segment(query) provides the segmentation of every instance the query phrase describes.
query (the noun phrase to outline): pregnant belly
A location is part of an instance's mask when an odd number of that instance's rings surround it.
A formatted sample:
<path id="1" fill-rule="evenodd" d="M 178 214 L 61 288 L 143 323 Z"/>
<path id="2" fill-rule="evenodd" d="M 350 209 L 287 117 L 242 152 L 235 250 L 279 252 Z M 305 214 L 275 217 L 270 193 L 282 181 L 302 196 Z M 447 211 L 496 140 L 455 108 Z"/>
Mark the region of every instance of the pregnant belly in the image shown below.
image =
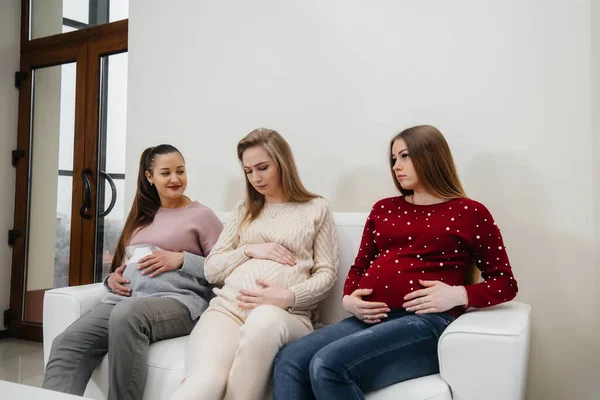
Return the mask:
<path id="1" fill-rule="evenodd" d="M 173 291 L 179 288 L 187 288 L 197 286 L 196 279 L 188 275 L 181 273 L 178 271 L 168 271 L 154 277 L 149 276 L 152 274 L 142 274 L 142 272 L 137 269 L 139 265 L 138 263 L 129 263 L 126 268 L 123 274 L 123 277 L 129 280 L 131 284 L 125 285 L 131 288 L 135 292 L 139 292 L 150 293 L 158 291 Z"/>
<path id="2" fill-rule="evenodd" d="M 250 259 L 238 267 L 225 279 L 224 286 L 237 291 L 241 289 L 258 289 L 260 286 L 255 282 L 258 278 L 281 286 L 287 288 L 289 284 L 288 276 L 292 267 L 268 260 Z"/>

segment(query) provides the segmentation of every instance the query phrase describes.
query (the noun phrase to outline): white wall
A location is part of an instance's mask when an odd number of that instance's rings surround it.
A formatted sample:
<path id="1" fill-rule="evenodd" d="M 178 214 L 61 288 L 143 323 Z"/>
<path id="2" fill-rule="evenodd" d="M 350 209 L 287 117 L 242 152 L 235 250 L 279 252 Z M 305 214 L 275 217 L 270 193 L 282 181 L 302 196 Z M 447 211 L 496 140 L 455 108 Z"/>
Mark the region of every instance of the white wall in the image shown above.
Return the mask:
<path id="1" fill-rule="evenodd" d="M 592 355 L 596 357 L 596 363 L 593 370 L 600 371 L 600 345 L 597 341 L 600 336 L 600 269 L 598 268 L 600 265 L 600 2 L 596 1 L 592 1 L 591 6 L 591 49 L 592 61 L 591 65 L 592 75 L 592 130 L 593 144 L 592 148 L 594 165 L 593 166 L 593 172 L 594 192 L 592 197 L 594 208 L 592 212 L 595 231 L 594 242 L 595 256 L 593 265 L 593 269 L 589 275 L 589 279 L 591 280 L 596 299 L 592 311 L 592 322 L 588 325 L 596 337 L 596 342 L 591 351 Z M 599 392 L 600 382 L 598 382 L 598 374 L 596 374 L 595 387 L 597 396 Z"/>
<path id="2" fill-rule="evenodd" d="M 9 308 L 10 281 L 12 257 L 12 252 L 6 241 L 7 231 L 13 227 L 14 217 L 14 204 L 15 170 L 11 163 L 10 152 L 16 148 L 17 138 L 18 91 L 14 86 L 14 72 L 19 69 L 20 49 L 20 0 L 8 0 L 0 2 L 0 147 L 2 155 L 0 159 L 0 181 L 3 187 L 0 191 L 0 312 Z M 0 318 L 0 329 L 5 329 Z"/>
<path id="3" fill-rule="evenodd" d="M 489 206 L 503 230 L 521 291 L 518 299 L 533 305 L 533 334 L 528 398 L 533 400 L 568 399 L 592 399 L 598 392 L 600 308 L 598 261 L 600 209 L 599 155 L 600 141 L 592 128 L 592 82 L 599 78 L 597 66 L 592 79 L 591 62 L 600 60 L 597 37 L 591 40 L 591 21 L 600 21 L 589 0 L 408 1 L 390 0 L 376 2 L 352 0 L 285 2 L 275 0 L 214 2 L 182 0 L 175 6 L 166 2 L 131 0 L 130 7 L 127 191 L 128 204 L 134 192 L 137 160 L 142 149 L 165 141 L 179 146 L 188 160 L 189 194 L 217 210 L 228 210 L 243 194 L 243 177 L 234 154 L 237 140 L 260 125 L 279 130 L 293 146 L 306 187 L 329 198 L 335 211 L 367 211 L 375 200 L 394 193 L 385 155 L 389 138 L 401 129 L 416 124 L 435 124 L 447 135 L 468 194 Z M 600 125 L 600 108 L 594 102 L 594 129 Z"/>
<path id="4" fill-rule="evenodd" d="M 30 38 L 35 39 L 52 35 L 57 34 L 62 32 L 63 2 L 62 0 L 31 0 L 30 27 Z M 73 18 L 73 15 L 65 15 L 65 17 Z M 70 5 L 74 2 L 68 2 L 67 5 Z M 87 23 L 87 18 L 83 21 Z M 82 15 L 78 13 L 77 16 Z"/>
<path id="5" fill-rule="evenodd" d="M 600 124 L 600 72 L 600 32 L 600 2 L 592 2 L 591 30 L 592 42 L 592 114 L 593 134 L 594 144 L 592 148 L 594 153 L 593 159 L 595 175 L 593 179 L 594 183 L 594 190 L 593 203 L 595 206 L 594 212 L 595 240 L 596 257 L 595 262 L 596 267 L 600 265 L 600 155 Z M 595 268 L 595 287 L 600 289 L 600 270 Z M 596 322 L 600 317 L 600 301 L 596 301 Z"/>

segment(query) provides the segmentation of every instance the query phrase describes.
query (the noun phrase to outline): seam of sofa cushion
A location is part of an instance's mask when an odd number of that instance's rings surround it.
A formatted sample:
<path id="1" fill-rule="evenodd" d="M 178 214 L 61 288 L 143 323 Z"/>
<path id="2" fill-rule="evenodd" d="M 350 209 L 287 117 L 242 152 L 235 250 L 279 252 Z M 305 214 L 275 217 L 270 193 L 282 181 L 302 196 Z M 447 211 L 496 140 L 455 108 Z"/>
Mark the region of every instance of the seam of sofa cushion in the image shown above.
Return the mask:
<path id="1" fill-rule="evenodd" d="M 439 396 L 441 394 L 448 394 L 450 392 L 449 385 L 448 387 L 447 385 L 448 389 L 446 392 L 442 393 L 438 393 L 430 396 L 422 400 L 427 400 L 432 399 Z"/>
<path id="2" fill-rule="evenodd" d="M 149 362 L 148 361 L 148 366 L 163 370 L 179 372 L 184 374 L 186 372 L 178 369 L 170 368 L 162 366 Z"/>
<path id="3" fill-rule="evenodd" d="M 482 335 L 489 336 L 506 337 L 510 337 L 521 336 L 526 330 L 529 324 L 528 325 L 529 316 L 527 321 L 519 332 L 515 333 L 501 333 L 483 332 L 479 332 L 464 330 L 455 330 L 451 332 L 444 332 L 441 337 L 457 334 L 467 334 Z"/>
<path id="4" fill-rule="evenodd" d="M 425 398 L 422 400 L 429 400 L 435 398 L 440 395 L 450 394 L 451 396 L 451 389 L 447 382 L 443 380 L 440 375 L 439 379 L 443 382 L 445 386 L 443 391 L 438 391 L 429 395 Z M 389 386 L 390 387 L 404 383 L 405 382 L 399 382 Z M 425 377 L 420 377 L 422 378 L 417 378 L 415 379 L 420 379 Z"/>

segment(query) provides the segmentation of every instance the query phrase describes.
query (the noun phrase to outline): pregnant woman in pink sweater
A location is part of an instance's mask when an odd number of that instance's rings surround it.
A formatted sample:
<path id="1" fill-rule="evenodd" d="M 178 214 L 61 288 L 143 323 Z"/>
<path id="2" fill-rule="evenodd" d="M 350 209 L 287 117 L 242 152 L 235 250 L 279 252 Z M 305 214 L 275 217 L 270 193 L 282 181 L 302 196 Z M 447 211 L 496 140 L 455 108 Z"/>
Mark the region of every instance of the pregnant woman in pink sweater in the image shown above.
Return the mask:
<path id="1" fill-rule="evenodd" d="M 104 281 L 107 292 L 100 304 L 76 321 L 54 340 L 43 383 L 44 388 L 72 394 L 83 395 L 90 376 L 108 352 L 109 368 L 109 400 L 141 399 L 146 379 L 148 347 L 152 342 L 190 334 L 201 313 L 205 310 L 211 297 L 211 288 L 204 273 L 204 262 L 222 230 L 222 224 L 212 210 L 184 196 L 187 180 L 184 158 L 177 149 L 168 144 L 145 149 L 141 155 L 136 195 L 113 258 L 111 274 Z"/>

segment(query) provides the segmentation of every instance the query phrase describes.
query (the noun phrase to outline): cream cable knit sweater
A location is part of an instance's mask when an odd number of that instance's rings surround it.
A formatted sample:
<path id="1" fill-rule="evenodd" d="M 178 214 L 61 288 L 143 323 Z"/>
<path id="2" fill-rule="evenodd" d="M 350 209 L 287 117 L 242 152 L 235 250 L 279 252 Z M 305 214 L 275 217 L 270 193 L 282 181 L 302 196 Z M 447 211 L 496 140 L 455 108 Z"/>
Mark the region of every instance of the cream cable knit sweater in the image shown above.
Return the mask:
<path id="1" fill-rule="evenodd" d="M 328 202 L 321 197 L 304 203 L 267 203 L 257 219 L 239 229 L 239 225 L 243 217 L 245 209 L 244 201 L 240 201 L 233 209 L 230 220 L 226 224 L 222 233 L 205 262 L 204 269 L 205 276 L 210 283 L 224 283 L 223 287 L 214 289 L 218 297 L 213 300 L 215 305 L 223 306 L 244 321 L 250 311 L 237 307 L 236 297 L 241 289 L 260 289 L 255 280 L 263 279 L 280 285 L 293 291 L 295 295 L 294 313 L 303 319 L 309 326 L 311 320 L 315 320 L 313 313 L 319 302 L 326 298 L 337 277 L 338 259 L 338 248 L 336 230 Z M 296 259 L 296 266 L 283 265 L 274 261 L 250 258 L 244 254 L 245 247 L 251 244 L 276 242 L 284 246 L 292 252 Z"/>

